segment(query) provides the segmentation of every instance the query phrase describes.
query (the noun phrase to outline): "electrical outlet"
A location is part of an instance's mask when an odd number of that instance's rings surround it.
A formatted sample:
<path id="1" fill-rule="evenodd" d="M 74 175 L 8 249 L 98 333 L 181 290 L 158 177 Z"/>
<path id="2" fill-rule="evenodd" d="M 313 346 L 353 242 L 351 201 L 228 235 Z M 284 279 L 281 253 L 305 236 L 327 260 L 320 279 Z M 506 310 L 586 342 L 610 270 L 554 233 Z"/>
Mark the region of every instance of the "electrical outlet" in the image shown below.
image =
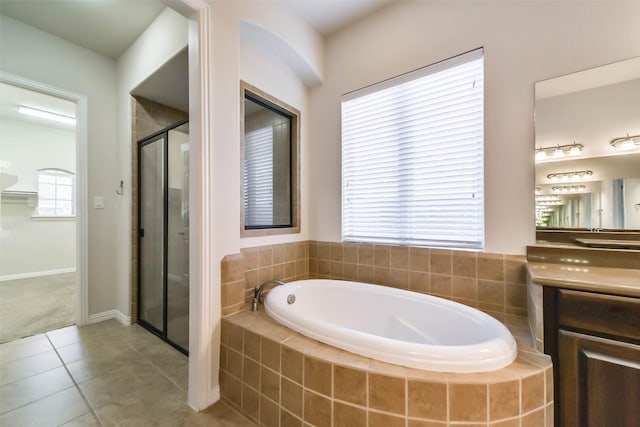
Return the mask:
<path id="1" fill-rule="evenodd" d="M 94 199 L 94 209 L 104 209 L 104 197 L 102 196 L 95 196 Z"/>

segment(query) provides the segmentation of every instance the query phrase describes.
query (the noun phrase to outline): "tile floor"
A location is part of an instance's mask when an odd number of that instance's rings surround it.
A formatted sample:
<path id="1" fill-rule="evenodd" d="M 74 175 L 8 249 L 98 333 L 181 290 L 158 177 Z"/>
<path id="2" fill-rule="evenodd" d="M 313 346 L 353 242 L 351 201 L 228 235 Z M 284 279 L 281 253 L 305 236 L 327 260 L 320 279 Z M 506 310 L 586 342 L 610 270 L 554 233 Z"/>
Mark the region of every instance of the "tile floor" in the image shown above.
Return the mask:
<path id="1" fill-rule="evenodd" d="M 1 427 L 92 426 L 168 426 L 250 427 L 254 425 L 221 401 L 200 414 L 193 411 L 186 404 L 188 365 L 186 357 L 142 328 L 136 325 L 126 327 L 113 320 L 80 328 L 72 326 L 6 343 L 0 345 L 0 423 Z"/>

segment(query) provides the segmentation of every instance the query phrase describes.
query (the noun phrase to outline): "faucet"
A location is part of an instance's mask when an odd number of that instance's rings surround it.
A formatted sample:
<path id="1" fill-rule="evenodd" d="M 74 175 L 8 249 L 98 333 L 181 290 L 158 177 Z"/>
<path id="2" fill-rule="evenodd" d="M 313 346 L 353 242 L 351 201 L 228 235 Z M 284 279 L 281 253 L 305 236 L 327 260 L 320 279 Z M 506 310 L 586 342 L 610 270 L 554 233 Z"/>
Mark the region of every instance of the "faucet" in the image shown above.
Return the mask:
<path id="1" fill-rule="evenodd" d="M 254 287 L 254 296 L 251 309 L 253 311 L 258 311 L 259 306 L 263 299 L 263 293 L 266 286 L 271 285 L 284 285 L 283 281 L 277 280 L 268 280 L 258 287 Z"/>

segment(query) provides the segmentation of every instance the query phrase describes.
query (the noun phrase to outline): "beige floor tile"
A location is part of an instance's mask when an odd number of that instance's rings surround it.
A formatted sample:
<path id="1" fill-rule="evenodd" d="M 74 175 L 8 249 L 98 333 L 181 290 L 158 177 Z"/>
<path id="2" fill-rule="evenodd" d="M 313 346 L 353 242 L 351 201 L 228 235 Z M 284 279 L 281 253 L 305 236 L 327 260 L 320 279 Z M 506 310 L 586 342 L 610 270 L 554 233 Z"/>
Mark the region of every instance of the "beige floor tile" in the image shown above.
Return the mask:
<path id="1" fill-rule="evenodd" d="M 4 414 L 0 418 L 0 424 L 4 427 L 29 427 L 27 426 L 40 427 L 59 426 L 76 418 L 90 411 L 82 397 L 74 386 L 42 399 Z"/>
<path id="2" fill-rule="evenodd" d="M 64 367 L 60 367 L 8 384 L 0 386 L 0 414 L 2 414 L 70 387 L 74 385 L 72 381 Z"/>
<path id="3" fill-rule="evenodd" d="M 85 414 L 66 423 L 60 427 L 100 427 L 100 424 L 92 412 Z"/>
<path id="4" fill-rule="evenodd" d="M 0 344 L 0 361 L 3 363 L 7 363 L 16 360 L 40 354 L 44 352 L 54 350 L 44 333 L 5 343 Z"/>
<path id="5" fill-rule="evenodd" d="M 62 363 L 55 352 L 51 350 L 36 355 L 20 359 L 7 363 L 3 362 L 0 368 L 0 384 L 7 384 L 62 366 Z"/>

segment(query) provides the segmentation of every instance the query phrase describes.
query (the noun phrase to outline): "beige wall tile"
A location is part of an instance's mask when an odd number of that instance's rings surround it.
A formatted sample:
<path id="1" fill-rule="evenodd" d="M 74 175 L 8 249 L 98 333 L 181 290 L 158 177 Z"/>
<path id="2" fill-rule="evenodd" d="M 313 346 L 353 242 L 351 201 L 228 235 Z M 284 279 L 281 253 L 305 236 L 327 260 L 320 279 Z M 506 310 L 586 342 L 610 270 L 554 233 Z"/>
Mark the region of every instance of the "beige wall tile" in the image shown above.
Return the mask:
<path id="1" fill-rule="evenodd" d="M 247 248 L 241 249 L 241 253 L 242 253 L 245 259 L 246 267 L 247 270 L 251 270 L 256 269 L 260 266 L 259 259 L 259 248 Z"/>
<path id="2" fill-rule="evenodd" d="M 240 352 L 229 349 L 227 352 L 227 369 L 228 373 L 240 379 L 242 378 L 243 362 L 243 358 Z"/>
<path id="3" fill-rule="evenodd" d="M 545 399 L 544 395 L 545 391 L 544 378 L 544 373 L 540 373 L 522 379 L 521 406 L 522 413 L 525 413 L 541 407 L 545 404 Z"/>
<path id="4" fill-rule="evenodd" d="M 452 256 L 452 275 L 473 278 L 477 278 L 477 255 L 475 252 L 457 251 L 453 251 Z"/>
<path id="5" fill-rule="evenodd" d="M 287 243 L 284 245 L 285 249 L 285 262 L 291 262 L 296 260 L 296 243 L 292 242 L 293 243 Z"/>
<path id="6" fill-rule="evenodd" d="M 505 255 L 504 267 L 505 275 L 504 281 L 512 283 L 523 284 L 527 283 L 526 282 L 526 257 L 520 256 Z"/>
<path id="7" fill-rule="evenodd" d="M 269 244 L 268 246 L 264 246 L 259 248 L 258 253 L 258 257 L 259 267 L 267 267 L 273 265 L 273 252 L 272 248 Z"/>
<path id="8" fill-rule="evenodd" d="M 430 249 L 430 272 L 433 273 L 451 275 L 452 271 L 452 254 L 450 250 L 446 250 Z"/>
<path id="9" fill-rule="evenodd" d="M 450 298 L 452 295 L 452 276 L 448 275 L 437 274 L 431 273 L 430 278 L 430 293 L 439 296 Z"/>
<path id="10" fill-rule="evenodd" d="M 280 264 L 285 262 L 286 260 L 286 251 L 285 244 L 277 244 L 272 246 L 273 254 L 273 264 Z"/>
<path id="11" fill-rule="evenodd" d="M 280 414 L 280 427 L 302 427 L 302 420 L 296 417 L 285 410 L 281 409 Z"/>
<path id="12" fill-rule="evenodd" d="M 429 272 L 429 249 L 423 248 L 409 247 L 409 267 L 411 271 Z"/>
<path id="13" fill-rule="evenodd" d="M 358 264 L 363 265 L 373 265 L 374 261 L 374 245 L 362 244 L 358 248 Z"/>
<path id="14" fill-rule="evenodd" d="M 390 249 L 390 267 L 395 269 L 409 270 L 409 248 L 405 246 L 391 246 Z"/>
<path id="15" fill-rule="evenodd" d="M 244 275 L 246 268 L 245 260 L 243 254 L 235 254 L 231 255 L 228 255 L 224 257 L 221 263 L 221 279 L 222 283 L 230 283 L 235 282 L 240 280 L 244 280 Z"/>
<path id="16" fill-rule="evenodd" d="M 426 272 L 410 271 L 409 274 L 409 289 L 413 291 L 420 292 L 425 292 L 423 293 L 429 292 L 430 288 L 430 274 Z"/>
<path id="17" fill-rule="evenodd" d="M 425 418 L 433 420 L 438 420 L 447 421 L 447 385 L 428 382 L 414 381 L 408 380 L 408 416 L 412 417 Z"/>
<path id="18" fill-rule="evenodd" d="M 334 365 L 334 398 L 366 407 L 366 395 L 367 391 L 366 380 L 366 374 L 364 371 L 356 370 L 345 367 Z"/>
<path id="19" fill-rule="evenodd" d="M 370 427 L 405 427 L 405 419 L 402 417 L 394 416 L 387 414 L 373 411 L 369 411 L 368 418 L 369 418 L 368 425 Z"/>
<path id="20" fill-rule="evenodd" d="M 333 414 L 333 427 L 366 427 L 366 412 L 364 409 L 334 401 Z"/>
<path id="21" fill-rule="evenodd" d="M 521 284 L 509 283 L 505 283 L 505 307 L 527 308 L 526 285 Z"/>
<path id="22" fill-rule="evenodd" d="M 331 411 L 332 413 L 331 400 L 315 393 L 305 390 L 304 393 L 304 421 L 318 427 L 330 427 L 332 420 Z"/>
<path id="23" fill-rule="evenodd" d="M 498 281 L 504 281 L 504 260 L 502 254 L 494 254 L 482 253 L 478 255 L 478 263 L 477 267 L 479 280 L 480 279 Z"/>
<path id="24" fill-rule="evenodd" d="M 373 266 L 359 264 L 358 267 L 358 280 L 365 283 L 369 283 L 373 282 L 375 277 L 374 268 Z"/>
<path id="25" fill-rule="evenodd" d="M 344 256 L 343 249 L 343 245 L 340 243 L 332 243 L 331 246 L 331 260 L 334 261 L 338 261 L 343 262 Z"/>
<path id="26" fill-rule="evenodd" d="M 483 280 L 478 280 L 478 301 L 482 303 L 487 303 L 496 305 L 504 308 L 505 286 L 503 282 L 499 282 Z"/>
<path id="27" fill-rule="evenodd" d="M 262 426 L 267 427 L 279 427 L 280 410 L 277 404 L 262 396 L 260 402 L 260 422 Z"/>
<path id="28" fill-rule="evenodd" d="M 521 422 L 521 427 L 538 427 L 545 426 L 545 415 L 544 408 L 541 408 L 522 417 Z"/>
<path id="29" fill-rule="evenodd" d="M 470 300 L 477 300 L 478 295 L 477 286 L 477 279 L 473 278 L 463 277 L 455 277 L 455 275 L 452 279 L 452 296 L 455 298 L 460 298 Z"/>
<path id="30" fill-rule="evenodd" d="M 281 345 L 281 355 L 282 375 L 300 384 L 303 384 L 303 355 L 298 351 L 290 348 L 285 345 Z"/>
<path id="31" fill-rule="evenodd" d="M 222 326 L 221 337 L 223 342 L 229 347 L 237 351 L 242 351 L 243 336 L 242 334 L 243 330 L 239 326 L 223 321 Z"/>
<path id="32" fill-rule="evenodd" d="M 239 408 L 241 407 L 241 382 L 223 371 L 220 371 L 220 383 L 221 391 L 224 391 L 224 394 L 229 401 L 234 405 Z"/>
<path id="33" fill-rule="evenodd" d="M 314 358 L 304 356 L 304 386 L 314 391 L 325 395 L 331 397 L 332 385 L 332 368 L 331 364 L 325 362 Z"/>
<path id="34" fill-rule="evenodd" d="M 449 384 L 449 407 L 449 421 L 487 421 L 487 386 L 474 384 Z"/>
<path id="35" fill-rule="evenodd" d="M 244 356 L 243 363 L 243 374 L 242 379 L 244 383 L 252 387 L 257 390 L 261 389 L 260 388 L 260 375 L 261 369 L 259 363 L 256 362 Z"/>
<path id="36" fill-rule="evenodd" d="M 256 361 L 260 362 L 261 352 L 261 336 L 257 334 L 245 329 L 243 330 L 244 340 L 244 355 Z"/>
<path id="37" fill-rule="evenodd" d="M 275 402 L 279 403 L 280 399 L 280 376 L 275 372 L 263 366 L 261 369 L 261 376 L 260 389 L 261 393 L 268 397 Z"/>
<path id="38" fill-rule="evenodd" d="M 448 423 L 444 422 L 440 422 L 423 420 L 415 420 L 409 419 L 408 422 L 407 426 L 410 427 L 446 427 Z"/>
<path id="39" fill-rule="evenodd" d="M 513 419 L 496 422 L 490 424 L 490 427 L 520 427 L 520 418 L 515 418 Z"/>
<path id="40" fill-rule="evenodd" d="M 280 344 L 269 339 L 262 337 L 261 340 L 261 363 L 271 369 L 277 372 L 280 372 Z"/>
<path id="41" fill-rule="evenodd" d="M 292 413 L 300 417 L 302 416 L 302 410 L 303 390 L 301 386 L 283 377 L 281 379 L 281 400 L 282 406 Z"/>
<path id="42" fill-rule="evenodd" d="M 390 272 L 389 282 L 388 282 L 390 286 L 401 289 L 405 289 L 405 290 L 409 289 L 409 271 L 407 270 L 391 269 Z"/>
<path id="43" fill-rule="evenodd" d="M 553 402 L 554 398 L 554 387 L 553 372 L 553 368 L 551 367 L 545 371 L 545 403 L 549 403 Z"/>
<path id="44" fill-rule="evenodd" d="M 242 391 L 242 405 L 241 407 L 244 414 L 253 419 L 256 420 L 259 418 L 259 409 L 260 397 L 259 393 L 255 390 L 245 385 L 244 384 Z"/>
<path id="45" fill-rule="evenodd" d="M 489 416 L 492 421 L 518 416 L 519 415 L 520 403 L 519 388 L 520 386 L 519 381 L 511 381 L 509 382 L 498 383 L 489 385 Z"/>
<path id="46" fill-rule="evenodd" d="M 320 260 L 326 260 L 330 261 L 331 259 L 331 244 L 329 243 L 324 242 L 320 242 L 318 243 L 318 247 L 317 258 Z"/>
<path id="47" fill-rule="evenodd" d="M 375 245 L 374 250 L 374 265 L 377 267 L 387 268 L 390 267 L 390 247 L 383 245 Z"/>
<path id="48" fill-rule="evenodd" d="M 368 375 L 368 385 L 369 407 L 374 409 L 401 414 L 405 414 L 405 379 L 393 377 L 370 373 Z"/>
<path id="49" fill-rule="evenodd" d="M 343 243 L 343 261 L 347 263 L 358 264 L 358 245 L 351 243 Z"/>

